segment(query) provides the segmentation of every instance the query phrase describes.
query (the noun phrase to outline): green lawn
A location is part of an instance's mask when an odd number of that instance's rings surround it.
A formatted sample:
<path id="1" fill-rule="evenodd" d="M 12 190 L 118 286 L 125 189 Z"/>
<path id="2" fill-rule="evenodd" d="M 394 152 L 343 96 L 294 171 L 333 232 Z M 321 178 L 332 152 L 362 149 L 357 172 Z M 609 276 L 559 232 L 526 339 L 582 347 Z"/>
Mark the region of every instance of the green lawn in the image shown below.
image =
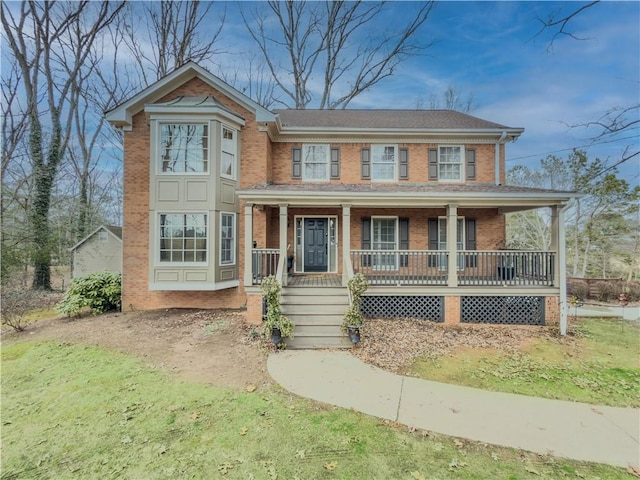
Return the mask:
<path id="1" fill-rule="evenodd" d="M 640 407 L 640 329 L 638 323 L 625 322 L 615 319 L 580 319 L 571 326 L 577 338 L 573 341 L 567 342 L 538 338 L 514 355 L 487 349 L 460 349 L 445 357 L 417 359 L 405 373 L 422 378 L 497 391 L 517 393 L 548 398 L 576 401 L 601 405 Z"/>
<path id="2" fill-rule="evenodd" d="M 271 391 L 241 392 L 179 381 L 174 376 L 146 367 L 134 358 L 97 348 L 57 343 L 19 343 L 2 348 L 2 479 L 216 479 L 446 479 L 598 478 L 603 479 L 630 478 L 622 469 L 552 458 L 410 430 L 403 426 L 390 424 L 350 411 L 296 398 L 277 389 Z"/>

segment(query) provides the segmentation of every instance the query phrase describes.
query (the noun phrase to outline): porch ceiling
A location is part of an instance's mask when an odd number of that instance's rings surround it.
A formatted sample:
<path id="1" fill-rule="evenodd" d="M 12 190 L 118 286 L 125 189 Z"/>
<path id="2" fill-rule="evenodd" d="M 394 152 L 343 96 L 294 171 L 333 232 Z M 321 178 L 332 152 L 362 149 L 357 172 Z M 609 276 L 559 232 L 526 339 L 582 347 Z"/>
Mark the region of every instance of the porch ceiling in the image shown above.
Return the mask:
<path id="1" fill-rule="evenodd" d="M 251 203 L 269 205 L 286 204 L 292 207 L 301 206 L 336 206 L 347 204 L 352 206 L 381 207 L 399 206 L 404 207 L 442 207 L 452 203 L 462 208 L 500 208 L 506 212 L 510 212 L 565 204 L 577 194 L 569 192 L 503 185 L 483 184 L 462 185 L 450 184 L 314 184 L 301 183 L 299 184 L 264 184 L 237 191 L 239 198 Z"/>

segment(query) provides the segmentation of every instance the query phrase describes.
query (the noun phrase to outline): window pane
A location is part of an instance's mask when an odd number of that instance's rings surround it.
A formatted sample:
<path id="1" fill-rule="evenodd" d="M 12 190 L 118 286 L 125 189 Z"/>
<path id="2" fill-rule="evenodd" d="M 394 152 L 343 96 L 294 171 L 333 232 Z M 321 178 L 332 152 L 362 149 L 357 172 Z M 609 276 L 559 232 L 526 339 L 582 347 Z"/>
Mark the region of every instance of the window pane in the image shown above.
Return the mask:
<path id="1" fill-rule="evenodd" d="M 234 235 L 235 235 L 234 222 L 235 217 L 230 214 L 221 214 L 220 245 L 220 264 L 231 264 L 235 262 L 235 253 L 234 244 L 235 240 Z"/>
<path id="2" fill-rule="evenodd" d="M 395 180 L 396 158 L 396 147 L 392 145 L 373 145 L 371 148 L 371 176 L 372 180 Z"/>
<path id="3" fill-rule="evenodd" d="M 207 237 L 206 220 L 207 216 L 204 214 L 162 214 L 160 217 L 160 262 L 201 262 L 206 261 L 206 253 Z M 196 250 L 201 250 L 202 254 L 196 255 Z"/>
<path id="4" fill-rule="evenodd" d="M 328 168 L 329 164 L 328 155 L 329 149 L 328 145 L 304 145 L 302 158 L 303 168 L 303 180 L 307 180 L 324 181 L 328 180 Z"/>
<path id="5" fill-rule="evenodd" d="M 208 129 L 207 125 L 201 124 L 163 124 L 160 128 L 160 149 L 161 171 L 166 172 L 182 173 L 189 172 L 207 172 L 208 150 Z"/>
<path id="6" fill-rule="evenodd" d="M 462 180 L 462 148 L 459 146 L 448 146 L 446 147 L 439 147 L 439 178 L 442 180 Z"/>

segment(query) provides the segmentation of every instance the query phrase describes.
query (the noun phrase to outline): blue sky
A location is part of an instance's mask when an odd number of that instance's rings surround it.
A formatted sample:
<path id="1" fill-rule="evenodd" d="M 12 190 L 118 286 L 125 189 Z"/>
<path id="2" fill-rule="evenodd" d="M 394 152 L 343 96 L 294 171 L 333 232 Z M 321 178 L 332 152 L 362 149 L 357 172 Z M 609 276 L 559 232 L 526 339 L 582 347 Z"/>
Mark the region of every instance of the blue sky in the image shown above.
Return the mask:
<path id="1" fill-rule="evenodd" d="M 433 94 L 440 95 L 451 84 L 464 96 L 472 93 L 476 107 L 470 114 L 513 127 L 525 127 L 522 138 L 507 147 L 508 167 L 520 163 L 536 164 L 550 153 L 565 157 L 572 147 L 584 146 L 590 156 L 615 162 L 628 145 L 639 146 L 640 130 L 631 131 L 618 141 L 590 146 L 590 138 L 594 132 L 568 126 L 595 120 L 611 108 L 634 105 L 640 101 L 640 2 L 603 2 L 583 12 L 572 20 L 567 29 L 584 41 L 561 35 L 550 44 L 552 32 L 544 31 L 538 35 L 542 25 L 539 20 L 555 11 L 568 13 L 587 2 L 461 2 L 445 1 L 437 4 L 421 34 L 426 42 L 435 42 L 423 55 L 410 58 L 394 75 L 352 102 L 349 108 L 415 108 L 417 97 L 429 98 Z M 234 15 L 238 4 L 228 3 L 223 43 L 234 44 L 233 49 L 240 49 L 250 41 L 239 18 Z M 416 9 L 416 3 L 393 2 L 383 22 L 402 23 L 406 12 Z M 621 166 L 620 173 L 636 185 L 640 171 L 637 158 Z M 237 22 L 237 28 L 226 28 Z"/>

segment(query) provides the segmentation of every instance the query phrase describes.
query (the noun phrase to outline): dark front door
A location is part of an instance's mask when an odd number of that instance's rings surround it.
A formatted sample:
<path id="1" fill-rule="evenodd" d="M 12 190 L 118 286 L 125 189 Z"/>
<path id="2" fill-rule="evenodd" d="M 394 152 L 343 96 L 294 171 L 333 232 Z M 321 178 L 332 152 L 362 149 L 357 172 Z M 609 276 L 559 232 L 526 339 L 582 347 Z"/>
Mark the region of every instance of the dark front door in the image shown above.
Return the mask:
<path id="1" fill-rule="evenodd" d="M 304 259 L 304 272 L 327 272 L 327 250 L 327 218 L 317 219 L 308 218 L 304 220 L 304 240 L 305 244 Z"/>

